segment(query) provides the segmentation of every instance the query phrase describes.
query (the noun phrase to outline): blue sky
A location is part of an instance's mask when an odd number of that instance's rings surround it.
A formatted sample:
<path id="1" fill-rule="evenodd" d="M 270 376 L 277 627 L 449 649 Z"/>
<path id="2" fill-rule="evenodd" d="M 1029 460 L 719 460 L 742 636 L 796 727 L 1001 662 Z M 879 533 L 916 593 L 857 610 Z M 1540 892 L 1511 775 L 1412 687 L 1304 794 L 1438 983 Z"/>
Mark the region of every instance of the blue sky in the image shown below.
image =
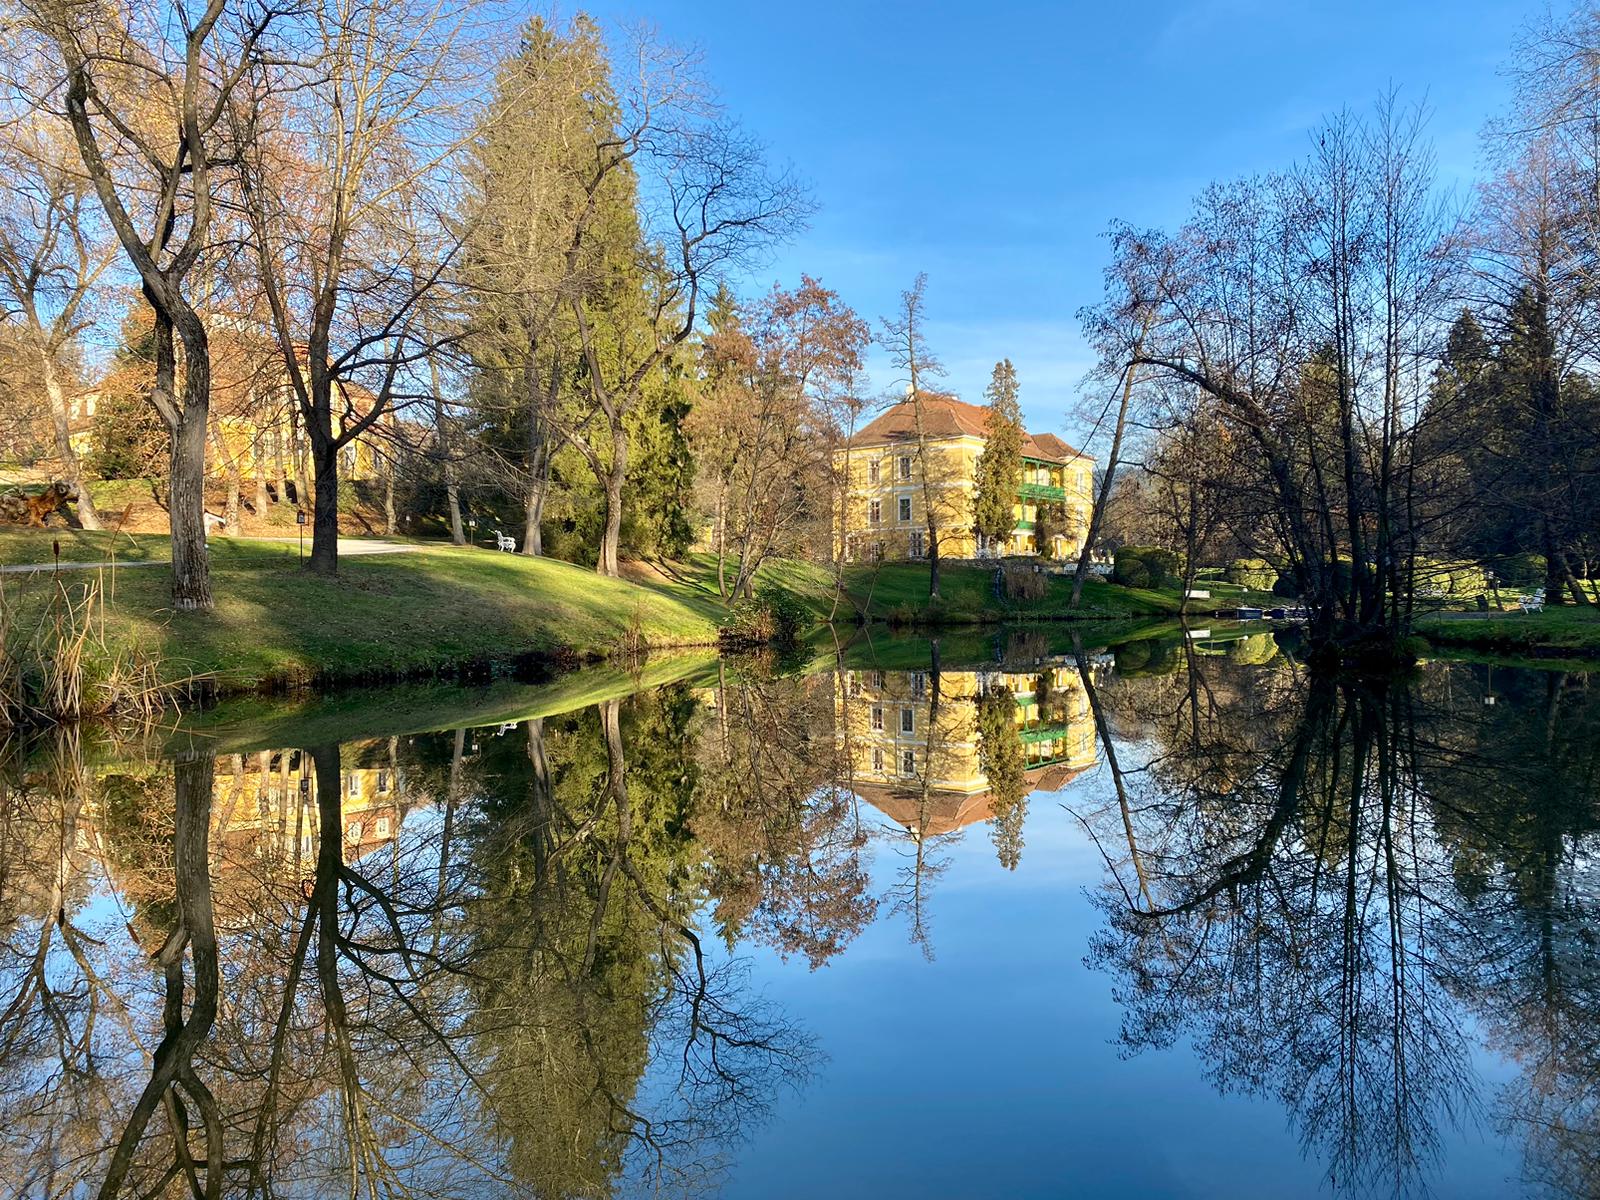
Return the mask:
<path id="1" fill-rule="evenodd" d="M 1476 172 L 1481 125 L 1506 99 L 1503 67 L 1515 37 L 1544 5 L 1527 2 L 1389 0 L 1200 0 L 1053 4 L 996 0 L 986 4 L 612 0 L 590 9 L 605 21 L 653 24 L 669 41 L 696 44 L 729 109 L 810 184 L 820 209 L 806 232 L 782 250 L 755 283 L 794 282 L 802 270 L 818 276 L 875 323 L 920 270 L 929 273 L 930 338 L 955 391 L 977 402 L 994 360 L 1008 355 L 1017 366 L 1029 427 L 1076 436 L 1075 389 L 1088 364 L 1075 313 L 1099 297 L 1108 222 L 1169 226 L 1183 217 L 1189 198 L 1209 181 L 1285 166 L 1302 152 L 1319 117 L 1344 107 L 1366 108 L 1393 83 L 1406 99 L 1426 100 L 1442 183 L 1466 190 Z M 874 384 L 886 387 L 892 374 L 875 353 Z"/>

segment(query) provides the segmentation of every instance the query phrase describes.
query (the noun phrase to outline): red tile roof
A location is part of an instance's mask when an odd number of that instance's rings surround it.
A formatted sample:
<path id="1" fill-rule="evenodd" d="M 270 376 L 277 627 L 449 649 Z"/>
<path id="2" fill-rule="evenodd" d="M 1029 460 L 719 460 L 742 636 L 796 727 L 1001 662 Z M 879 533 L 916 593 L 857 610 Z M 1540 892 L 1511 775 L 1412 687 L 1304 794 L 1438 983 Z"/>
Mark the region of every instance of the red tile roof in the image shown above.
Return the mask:
<path id="1" fill-rule="evenodd" d="M 925 434 L 931 438 L 947 438 L 963 436 L 986 438 L 988 411 L 986 407 L 963 402 L 951 394 L 925 392 L 923 396 L 923 418 Z M 858 446 L 891 445 L 913 440 L 916 436 L 915 406 L 909 398 L 893 405 L 856 434 L 852 442 Z M 1022 450 L 1024 457 L 1063 464 L 1079 459 L 1091 459 L 1052 433 L 1034 434 L 1025 432 Z"/>
<path id="2" fill-rule="evenodd" d="M 955 832 L 972 824 L 989 820 L 995 815 L 995 799 L 988 789 L 971 794 L 936 790 L 929 791 L 925 808 L 921 794 L 907 785 L 857 784 L 854 791 L 896 824 L 921 836 L 936 837 Z M 1038 790 L 1059 791 L 1085 770 L 1058 763 L 1031 768 L 1025 772 L 1024 798 Z"/>

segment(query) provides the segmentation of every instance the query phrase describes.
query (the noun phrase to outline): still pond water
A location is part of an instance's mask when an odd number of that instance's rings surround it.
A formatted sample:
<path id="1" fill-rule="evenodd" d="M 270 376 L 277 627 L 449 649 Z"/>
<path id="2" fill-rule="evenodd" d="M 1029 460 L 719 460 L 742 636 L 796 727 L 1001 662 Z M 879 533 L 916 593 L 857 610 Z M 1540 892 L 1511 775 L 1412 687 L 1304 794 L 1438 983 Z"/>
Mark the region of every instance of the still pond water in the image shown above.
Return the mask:
<path id="1" fill-rule="evenodd" d="M 1600 1187 L 1600 676 L 1440 663 L 1385 689 L 1312 682 L 1272 638 L 1219 631 L 1212 638 L 1090 646 L 1031 631 L 933 643 L 862 640 L 804 666 L 669 659 L 630 675 L 577 674 L 540 687 L 385 692 L 286 708 L 257 703 L 203 714 L 180 734 L 132 743 L 66 733 L 6 748 L 0 768 L 0 1192 L 19 1195 L 497 1196 L 992 1197 L 1593 1196 Z"/>

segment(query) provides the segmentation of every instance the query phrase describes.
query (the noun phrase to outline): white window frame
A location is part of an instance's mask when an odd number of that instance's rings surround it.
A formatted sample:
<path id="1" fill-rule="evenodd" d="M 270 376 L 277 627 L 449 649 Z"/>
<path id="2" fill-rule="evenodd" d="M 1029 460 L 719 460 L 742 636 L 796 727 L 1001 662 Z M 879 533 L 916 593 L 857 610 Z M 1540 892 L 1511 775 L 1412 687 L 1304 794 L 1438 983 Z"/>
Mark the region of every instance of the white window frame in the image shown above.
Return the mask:
<path id="1" fill-rule="evenodd" d="M 879 485 L 881 477 L 881 467 L 880 460 L 876 459 L 871 459 L 868 464 L 868 482 L 872 485 Z"/>
<path id="2" fill-rule="evenodd" d="M 904 481 L 908 481 L 912 479 L 912 458 L 908 455 L 898 456 L 897 464 L 898 478 Z"/>
<path id="3" fill-rule="evenodd" d="M 917 529 L 910 532 L 909 539 L 909 554 L 911 558 L 919 559 L 927 556 L 925 531 Z"/>
<path id="4" fill-rule="evenodd" d="M 901 774 L 905 776 L 914 776 L 916 772 L 915 749 L 907 748 L 901 752 Z"/>
<path id="5" fill-rule="evenodd" d="M 881 513 L 881 499 L 873 499 L 869 501 L 868 510 L 868 518 L 870 526 L 878 526 L 882 524 Z"/>
<path id="6" fill-rule="evenodd" d="M 876 772 L 883 772 L 885 761 L 883 747 L 874 747 L 872 753 L 872 769 Z"/>
<path id="7" fill-rule="evenodd" d="M 910 707 L 902 707 L 900 711 L 900 733 L 905 734 L 915 734 L 915 709 Z"/>
<path id="8" fill-rule="evenodd" d="M 871 711 L 871 720 L 873 731 L 883 731 L 885 727 L 884 710 L 882 705 L 873 705 Z"/>
<path id="9" fill-rule="evenodd" d="M 908 496 L 898 497 L 897 509 L 898 521 L 903 524 L 909 523 L 912 519 L 912 498 Z"/>

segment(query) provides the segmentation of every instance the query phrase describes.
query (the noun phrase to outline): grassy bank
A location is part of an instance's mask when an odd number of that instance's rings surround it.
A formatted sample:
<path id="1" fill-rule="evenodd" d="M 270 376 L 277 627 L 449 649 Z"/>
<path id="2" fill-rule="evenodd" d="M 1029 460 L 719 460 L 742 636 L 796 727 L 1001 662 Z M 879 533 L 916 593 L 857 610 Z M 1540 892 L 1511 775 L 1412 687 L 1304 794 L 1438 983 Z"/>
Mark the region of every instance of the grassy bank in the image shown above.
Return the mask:
<path id="1" fill-rule="evenodd" d="M 415 541 L 406 553 L 343 555 L 338 578 L 324 579 L 298 570 L 296 542 L 214 537 L 211 542 L 215 611 L 179 614 L 169 610 L 165 539 L 154 535 L 117 535 L 51 530 L 0 532 L 0 564 L 50 563 L 58 542 L 62 562 L 118 561 L 117 569 L 102 573 L 104 640 L 113 647 L 137 647 L 168 681 L 204 677 L 223 694 L 446 675 L 488 675 L 530 657 L 594 660 L 642 646 L 658 649 L 714 646 L 731 612 L 718 596 L 715 562 L 708 554 L 669 564 L 629 564 L 627 579 L 610 580 L 563 562 Z M 911 629 L 979 627 L 1002 621 L 1050 621 L 1068 616 L 1069 578 L 1045 577 L 1041 597 L 1020 601 L 997 600 L 989 568 L 951 565 L 944 573 L 941 601 L 927 602 L 927 566 L 920 564 L 853 564 L 846 569 L 838 602 L 834 574 L 826 565 L 779 559 L 763 569 L 760 583 L 780 586 L 798 596 L 820 625 L 831 613 L 843 624 L 886 624 Z M 1177 592 L 1120 588 L 1097 580 L 1088 582 L 1074 621 L 1137 623 L 1170 618 L 1180 608 Z M 83 588 L 96 573 L 80 570 L 0 575 L 5 595 L 23 616 L 55 587 Z M 1213 603 L 1231 607 L 1239 596 L 1218 596 Z"/>
<path id="2" fill-rule="evenodd" d="M 425 675 L 471 664 L 498 668 L 529 654 L 598 658 L 639 642 L 652 647 L 710 646 L 716 643 L 721 606 L 620 580 L 601 579 L 590 570 L 551 560 L 428 544 L 408 553 L 345 557 L 334 580 L 299 571 L 296 544 L 213 539 L 214 611 L 178 614 L 168 608 L 168 573 L 157 565 L 104 572 L 104 633 L 110 645 L 135 645 L 158 660 L 165 678 L 210 677 L 222 693 Z M 40 604 L 56 578 L 49 572 L 1 577 L 11 601 L 23 613 Z M 25 562 L 18 538 L 41 542 L 48 562 L 50 535 L 0 534 L 6 556 Z M 69 588 L 85 586 L 89 572 L 73 571 L 58 577 Z"/>
<path id="3" fill-rule="evenodd" d="M 843 594 L 835 607 L 836 576 L 828 565 L 782 560 L 764 566 L 757 582 L 777 584 L 799 595 L 821 620 L 833 612 L 840 621 L 884 622 L 908 626 L 952 626 L 1010 621 L 1045 621 L 1066 618 L 1073 583 L 1069 576 L 1051 575 L 1044 577 L 1044 594 L 1030 600 L 1009 600 L 995 596 L 992 568 L 967 565 L 945 565 L 941 571 L 941 595 L 938 603 L 929 603 L 927 565 L 920 563 L 847 564 L 843 576 Z M 1074 620 L 1116 620 L 1174 615 L 1181 608 L 1178 590 L 1132 589 L 1090 579 L 1085 585 L 1080 605 L 1069 613 Z M 715 602 L 718 595 L 715 560 L 711 555 L 696 555 L 676 564 L 632 564 L 632 576 L 694 603 Z M 1198 616 L 1219 609 L 1230 611 L 1247 598 L 1243 590 L 1220 584 L 1211 601 L 1192 602 L 1191 609 Z"/>
<path id="4" fill-rule="evenodd" d="M 1532 614 L 1518 612 L 1477 615 L 1432 614 L 1417 618 L 1416 630 L 1435 647 L 1464 648 L 1511 656 L 1584 658 L 1600 656 L 1600 609 L 1563 607 Z"/>

